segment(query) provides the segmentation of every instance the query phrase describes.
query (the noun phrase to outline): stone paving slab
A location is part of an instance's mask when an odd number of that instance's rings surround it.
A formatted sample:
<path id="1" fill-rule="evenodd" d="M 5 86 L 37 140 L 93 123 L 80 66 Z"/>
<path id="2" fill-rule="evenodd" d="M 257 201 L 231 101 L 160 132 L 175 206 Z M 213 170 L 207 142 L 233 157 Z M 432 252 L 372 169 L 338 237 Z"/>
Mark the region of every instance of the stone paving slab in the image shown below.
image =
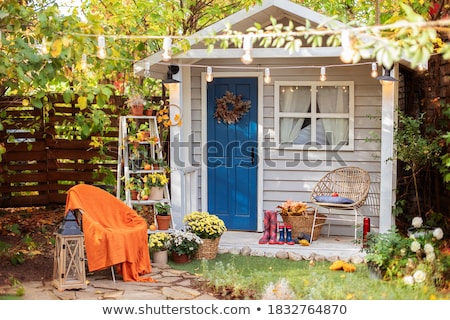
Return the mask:
<path id="1" fill-rule="evenodd" d="M 61 291 L 56 288 L 49 282 L 36 281 L 23 283 L 25 294 L 21 297 L 25 300 L 192 300 L 196 299 L 207 300 L 217 300 L 214 296 L 206 292 L 202 292 L 198 290 L 198 277 L 184 271 L 172 269 L 168 265 L 162 266 L 154 267 L 150 276 L 158 282 L 124 282 L 120 279 L 112 280 L 110 269 L 92 273 L 87 276 L 87 280 L 88 286 L 84 289 L 74 289 Z M 16 289 L 11 287 L 1 287 L 2 294 L 15 294 Z"/>

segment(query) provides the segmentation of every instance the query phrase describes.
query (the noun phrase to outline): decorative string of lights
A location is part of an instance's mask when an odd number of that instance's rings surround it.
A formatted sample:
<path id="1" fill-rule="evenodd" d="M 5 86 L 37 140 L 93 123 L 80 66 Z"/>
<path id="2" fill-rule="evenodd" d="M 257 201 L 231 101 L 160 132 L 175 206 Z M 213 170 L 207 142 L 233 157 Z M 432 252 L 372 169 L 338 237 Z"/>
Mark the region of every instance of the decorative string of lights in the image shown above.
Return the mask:
<path id="1" fill-rule="evenodd" d="M 297 37 L 309 35 L 320 35 L 324 36 L 331 35 L 339 35 L 346 31 L 361 37 L 369 35 L 379 35 L 381 31 L 394 30 L 401 28 L 408 28 L 415 29 L 449 27 L 450 25 L 450 19 L 440 19 L 442 20 L 428 21 L 417 21 L 415 22 L 401 21 L 391 24 L 359 27 L 353 27 L 345 29 L 307 29 L 299 31 L 279 32 L 270 32 L 243 34 L 234 34 L 229 30 L 225 30 L 224 34 L 185 36 L 155 35 L 118 35 L 104 34 L 104 38 L 110 38 L 113 40 L 121 39 L 130 40 L 154 40 L 170 38 L 170 41 L 177 40 L 202 41 L 207 39 L 228 40 L 240 37 L 243 39 L 246 35 L 250 35 L 254 38 L 259 39 L 263 38 L 288 37 Z M 98 37 L 98 34 L 93 34 L 70 32 L 61 34 L 82 37 Z M 10 30 L 0 29 L 0 32 L 11 32 Z M 449 32 L 448 28 L 441 31 Z"/>
<path id="2" fill-rule="evenodd" d="M 223 34 L 206 35 L 174 36 L 134 35 L 119 35 L 76 33 L 67 32 L 60 35 L 65 36 L 88 37 L 97 37 L 97 57 L 101 59 L 106 59 L 106 38 L 114 40 L 118 39 L 141 40 L 152 40 L 163 39 L 163 50 L 162 57 L 163 61 L 170 61 L 172 52 L 172 40 L 187 40 L 192 43 L 208 39 L 213 40 L 227 40 L 240 38 L 243 44 L 242 48 L 244 53 L 241 59 L 244 64 L 250 64 L 253 59 L 251 55 L 252 46 L 253 42 L 265 38 L 273 39 L 278 37 L 291 38 L 296 37 L 317 35 L 321 36 L 340 35 L 341 45 L 343 49 L 341 56 L 341 60 L 345 63 L 357 62 L 357 58 L 353 45 L 355 35 L 359 38 L 364 37 L 371 40 L 378 39 L 383 39 L 380 35 L 382 31 L 409 28 L 413 30 L 428 28 L 435 28 L 445 32 L 450 24 L 450 19 L 443 19 L 434 21 L 417 21 L 413 22 L 401 21 L 392 24 L 371 26 L 356 27 L 340 29 L 306 29 L 298 31 L 291 31 L 279 32 L 259 30 L 259 32 L 245 34 L 225 29 Z M 48 54 L 47 39 L 44 37 L 40 46 L 40 50 L 42 54 Z M 9 30 L 0 29 L 0 34 L 3 32 L 12 32 Z M 126 60 L 128 59 L 113 58 L 116 60 Z"/>
<path id="3" fill-rule="evenodd" d="M 349 67 L 369 65 L 371 66 L 371 70 L 370 74 L 372 78 L 377 78 L 378 74 L 378 64 L 375 62 L 359 62 L 361 63 L 347 64 L 332 64 L 324 66 L 310 65 L 294 66 L 296 65 L 282 66 L 276 66 L 266 67 L 262 68 L 261 66 L 225 66 L 219 65 L 213 66 L 209 65 L 183 64 L 184 63 L 176 64 L 180 67 L 186 67 L 199 68 L 206 69 L 206 73 L 205 80 L 208 82 L 212 82 L 214 77 L 213 76 L 213 69 L 236 70 L 254 70 L 259 71 L 263 70 L 263 77 L 264 83 L 269 84 L 271 81 L 271 70 L 296 69 L 320 69 L 319 80 L 322 81 L 326 81 L 326 69 L 331 68 Z M 145 63 L 144 76 L 149 75 L 150 73 L 150 64 Z M 156 64 L 161 65 L 165 65 L 169 66 L 171 64 L 162 62 Z"/>
<path id="4" fill-rule="evenodd" d="M 332 67 L 338 67 L 353 66 L 371 64 L 371 76 L 375 79 L 378 75 L 378 66 L 376 62 L 367 62 L 359 63 L 355 61 L 354 37 L 358 34 L 358 37 L 366 36 L 368 38 L 380 38 L 381 31 L 392 30 L 400 28 L 409 28 L 413 29 L 428 28 L 438 28 L 447 30 L 450 23 L 450 19 L 445 20 L 407 22 L 402 21 L 387 25 L 383 25 L 360 27 L 354 27 L 347 29 L 309 29 L 298 31 L 276 32 L 261 32 L 245 34 L 233 32 L 229 30 L 225 30 L 224 34 L 218 35 L 174 36 L 123 35 L 105 35 L 78 33 L 62 33 L 63 36 L 92 37 L 97 37 L 97 57 L 101 59 L 117 60 L 128 61 L 135 64 L 137 61 L 129 59 L 117 57 L 108 57 L 106 54 L 106 39 L 153 40 L 163 40 L 162 53 L 162 63 L 171 61 L 172 51 L 172 40 L 187 40 L 192 43 L 207 39 L 222 40 L 227 40 L 241 38 L 242 44 L 243 54 L 241 58 L 242 63 L 246 64 L 245 69 L 262 69 L 259 67 L 248 66 L 253 60 L 251 54 L 253 42 L 264 38 L 289 37 L 296 37 L 316 35 L 326 36 L 329 35 L 340 35 L 342 50 L 341 61 L 346 64 L 340 65 L 316 66 L 287 66 L 283 67 L 277 66 L 264 68 L 264 82 L 270 83 L 270 77 L 271 69 L 294 68 L 320 68 L 320 78 L 323 82 L 326 78 L 326 69 Z M 207 80 L 212 81 L 213 77 L 212 73 L 212 69 L 242 69 L 242 66 L 237 67 L 229 66 L 209 66 L 191 65 L 189 66 L 207 68 Z M 42 54 L 48 54 L 48 40 L 44 37 L 39 49 Z M 144 61 L 144 77 L 150 77 L 150 64 Z M 87 55 L 83 53 L 81 64 L 83 69 L 87 68 Z M 10 30 L 4 30 L 0 29 L 0 35 L 4 32 L 10 33 Z M 423 68 L 422 62 L 418 67 Z"/>

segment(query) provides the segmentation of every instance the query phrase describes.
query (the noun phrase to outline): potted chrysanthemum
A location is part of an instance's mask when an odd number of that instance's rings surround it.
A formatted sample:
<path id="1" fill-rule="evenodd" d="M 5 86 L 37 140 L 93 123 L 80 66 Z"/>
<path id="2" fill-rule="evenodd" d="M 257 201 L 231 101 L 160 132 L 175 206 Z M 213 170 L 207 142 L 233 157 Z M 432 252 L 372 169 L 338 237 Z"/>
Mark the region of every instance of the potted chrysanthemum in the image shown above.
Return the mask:
<path id="1" fill-rule="evenodd" d="M 167 177 L 165 172 L 153 172 L 144 176 L 143 179 L 144 184 L 146 192 L 150 193 L 149 194 L 149 198 L 147 199 L 154 200 L 162 200 L 164 197 L 164 186 L 168 184 L 169 180 L 169 178 Z"/>
<path id="2" fill-rule="evenodd" d="M 189 262 L 191 258 L 197 251 L 203 240 L 195 234 L 189 231 L 185 230 L 175 230 L 172 234 L 168 243 L 169 252 L 171 253 L 172 258 L 175 263 L 184 263 Z"/>
<path id="3" fill-rule="evenodd" d="M 154 233 L 151 233 L 149 237 L 149 249 L 154 263 L 163 264 L 167 264 L 168 256 L 168 251 L 170 243 L 171 234 L 166 232 L 158 232 Z"/>
<path id="4" fill-rule="evenodd" d="M 223 220 L 216 215 L 205 212 L 194 211 L 184 217 L 183 221 L 186 225 L 187 229 L 199 236 L 203 241 L 196 255 L 196 258 L 205 259 L 213 259 L 216 257 L 221 236 L 227 229 Z"/>

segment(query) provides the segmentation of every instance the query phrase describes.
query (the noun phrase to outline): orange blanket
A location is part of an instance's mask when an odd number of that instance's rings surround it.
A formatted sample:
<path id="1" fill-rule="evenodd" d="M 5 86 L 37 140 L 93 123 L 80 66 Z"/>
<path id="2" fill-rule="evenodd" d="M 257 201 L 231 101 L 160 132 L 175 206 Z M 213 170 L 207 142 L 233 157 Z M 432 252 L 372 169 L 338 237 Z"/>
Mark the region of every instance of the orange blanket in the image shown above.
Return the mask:
<path id="1" fill-rule="evenodd" d="M 151 272 L 151 266 L 148 245 L 147 224 L 145 220 L 123 202 L 109 193 L 99 188 L 89 185 L 81 184 L 70 188 L 67 195 L 65 212 L 72 210 L 79 209 L 83 211 L 82 218 L 82 225 L 85 241 L 86 252 L 89 271 L 94 271 L 117 265 L 117 269 L 122 275 L 124 281 L 140 281 L 155 282 L 152 278 L 139 276 Z"/>

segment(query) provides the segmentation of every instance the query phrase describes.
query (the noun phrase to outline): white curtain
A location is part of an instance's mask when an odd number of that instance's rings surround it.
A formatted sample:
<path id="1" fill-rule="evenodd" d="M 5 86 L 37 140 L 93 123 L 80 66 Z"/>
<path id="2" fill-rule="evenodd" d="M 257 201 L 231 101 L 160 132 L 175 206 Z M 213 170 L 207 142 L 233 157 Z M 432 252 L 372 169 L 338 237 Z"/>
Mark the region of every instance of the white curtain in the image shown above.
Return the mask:
<path id="1" fill-rule="evenodd" d="M 318 108 L 320 113 L 348 113 L 349 109 L 348 88 L 344 87 L 320 87 L 317 94 Z M 349 123 L 348 119 L 332 119 L 322 118 L 327 144 L 334 145 L 344 142 L 344 144 L 348 144 Z"/>
<path id="2" fill-rule="evenodd" d="M 298 112 L 305 113 L 308 111 L 311 101 L 311 87 L 281 87 L 282 92 L 280 92 L 280 112 Z M 302 127 L 305 118 L 280 117 L 280 143 L 292 143 L 299 133 Z"/>

